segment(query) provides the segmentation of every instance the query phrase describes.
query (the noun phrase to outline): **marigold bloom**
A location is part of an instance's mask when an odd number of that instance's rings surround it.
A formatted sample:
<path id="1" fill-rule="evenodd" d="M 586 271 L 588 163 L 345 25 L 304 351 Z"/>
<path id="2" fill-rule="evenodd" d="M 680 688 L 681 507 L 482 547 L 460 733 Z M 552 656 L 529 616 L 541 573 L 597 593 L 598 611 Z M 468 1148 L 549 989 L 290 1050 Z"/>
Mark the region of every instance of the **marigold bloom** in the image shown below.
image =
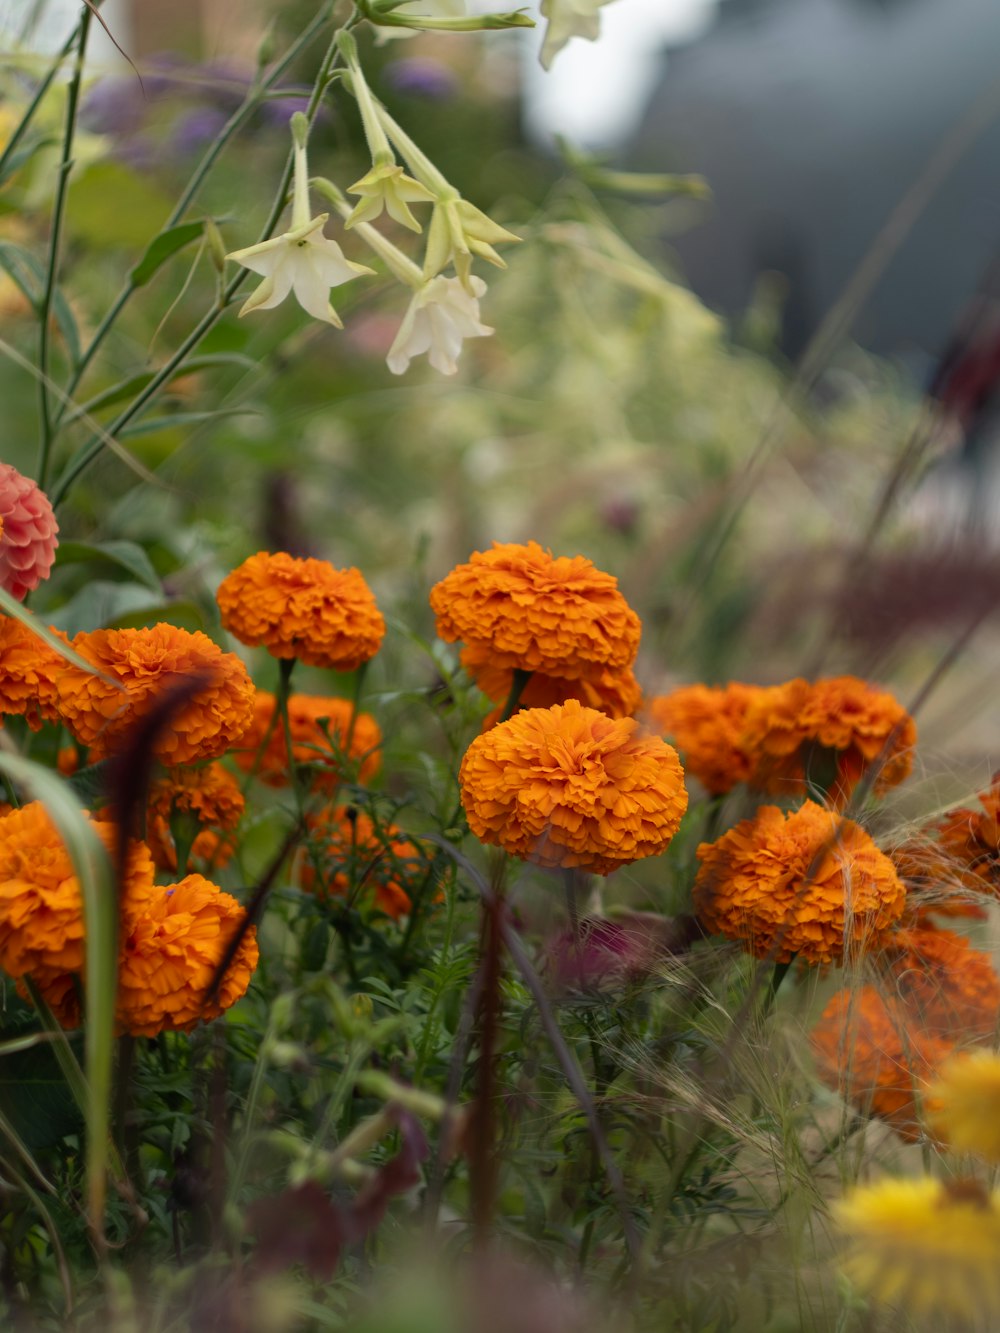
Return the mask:
<path id="1" fill-rule="evenodd" d="M 0 616 L 0 713 L 24 715 L 32 730 L 39 730 L 43 720 L 56 720 L 58 716 L 55 705 L 55 683 L 57 676 L 68 663 L 21 622 L 11 617 Z"/>
<path id="2" fill-rule="evenodd" d="M 993 1051 L 980 1049 L 955 1055 L 942 1065 L 938 1078 L 927 1090 L 928 1120 L 936 1135 L 957 1152 L 972 1152 L 995 1164 L 1000 1162 L 1000 1057 Z"/>
<path id="3" fill-rule="evenodd" d="M 147 812 L 147 841 L 157 866 L 169 870 L 177 870 L 177 855 L 171 824 L 172 815 L 186 816 L 204 827 L 193 839 L 189 854 L 195 859 L 210 861 L 215 865 L 225 865 L 234 850 L 231 841 L 220 839 L 210 828 L 231 831 L 237 827 L 245 807 L 245 797 L 233 776 L 217 762 L 203 767 L 174 769 L 151 784 Z"/>
<path id="4" fill-rule="evenodd" d="M 777 962 L 787 962 L 798 956 L 808 963 L 841 963 L 845 955 L 878 946 L 904 909 L 906 892 L 892 864 L 860 826 L 808 800 L 800 809 L 787 814 L 775 806 L 760 807 L 753 819 L 743 820 L 714 843 L 701 843 L 696 851 L 701 863 L 693 890 L 694 908 L 708 932 L 743 941 L 752 954 Z"/>
<path id="5" fill-rule="evenodd" d="M 58 525 L 50 502 L 35 482 L 19 473 L 12 465 L 0 463 L 0 585 L 19 601 L 49 575 L 58 543 Z"/>
<path id="6" fill-rule="evenodd" d="M 464 756 L 459 775 L 462 801 L 472 831 L 484 842 L 499 845 L 511 854 L 546 866 L 581 867 L 605 875 L 626 864 L 663 852 L 678 829 L 688 798 L 677 753 L 659 737 L 639 736 L 637 723 L 631 719 L 615 720 L 572 699 L 563 705 L 523 711 L 476 738 Z"/>
<path id="7" fill-rule="evenodd" d="M 634 663 L 641 633 L 641 621 L 618 590 L 616 578 L 601 571 L 583 556 L 556 558 L 533 541 L 525 545 L 495 543 L 490 551 L 474 553 L 467 564 L 460 565 L 432 589 L 429 602 L 436 615 L 438 636 L 449 642 L 459 641 L 488 650 L 497 669 L 536 671 L 566 680 L 586 677 L 603 668 L 618 672 Z"/>
<path id="8" fill-rule="evenodd" d="M 841 1263 L 847 1275 L 861 1291 L 884 1303 L 901 1304 L 909 1312 L 941 1319 L 958 1318 L 986 1328 L 1000 1315 L 1000 1270 L 995 1259 L 1000 1249 L 1000 1193 L 989 1193 L 975 1182 L 943 1182 L 927 1176 L 915 1180 L 886 1179 L 854 1191 L 835 1206 L 835 1218 L 849 1245 Z"/>
<path id="9" fill-rule="evenodd" d="M 276 658 L 296 658 L 308 664 L 347 672 L 355 669 L 375 655 L 384 637 L 385 623 L 367 583 L 356 568 L 338 570 L 326 560 L 296 558 L 288 554 L 259 552 L 232 571 L 221 584 L 216 595 L 224 627 L 249 646 L 263 646 Z"/>
<path id="10" fill-rule="evenodd" d="M 950 860 L 952 874 L 957 876 L 964 885 L 974 889 L 1000 891 L 1000 773 L 993 776 L 990 789 L 977 797 L 982 809 L 959 807 L 949 812 L 935 827 L 943 856 Z"/>
<path id="11" fill-rule="evenodd" d="M 991 1035 L 1000 1020 L 1000 980 L 987 953 L 971 948 L 968 939 L 951 931 L 932 928 L 909 928 L 896 931 L 887 943 L 886 952 L 889 973 L 899 1000 L 921 1029 L 937 1035 L 955 1038 L 964 1035 L 981 1038 Z"/>
<path id="12" fill-rule="evenodd" d="M 133 1035 L 153 1036 L 164 1030 L 190 1030 L 198 1021 L 214 1019 L 244 994 L 259 958 L 255 927 L 251 926 L 244 935 L 213 1003 L 207 1003 L 207 990 L 224 953 L 246 914 L 237 900 L 200 875 L 192 874 L 173 885 L 156 888 L 122 940 L 119 971 L 118 1020 L 121 1029 Z"/>
<path id="13" fill-rule="evenodd" d="M 0 818 L 0 965 L 11 977 L 38 976 L 45 982 L 56 974 L 81 973 L 84 961 L 84 933 L 82 897 L 69 854 L 42 803 L 34 801 Z M 130 842 L 122 905 L 123 919 L 128 920 L 140 907 L 153 882 L 154 869 L 148 850 L 142 843 Z M 110 854 L 116 849 L 116 830 L 110 823 L 94 821 L 93 827 Z"/>
<path id="14" fill-rule="evenodd" d="M 748 707 L 741 744 L 755 760 L 754 783 L 766 790 L 785 794 L 802 789 L 809 767 L 817 767 L 816 750 L 832 752 L 836 765 L 830 792 L 845 800 L 871 765 L 885 755 L 875 782 L 875 792 L 882 792 L 902 782 L 911 772 L 916 735 L 915 723 L 894 697 L 853 676 L 821 679 L 811 685 L 799 677 L 780 686 L 758 690 Z"/>
<path id="15" fill-rule="evenodd" d="M 710 795 L 726 794 L 736 785 L 749 779 L 753 768 L 752 758 L 742 741 L 748 706 L 760 688 L 731 681 L 725 687 L 710 687 L 699 684 L 679 688 L 666 695 L 657 696 L 648 701 L 647 711 L 651 727 L 675 744 L 681 755 L 686 773 L 695 776 Z"/>
<path id="16" fill-rule="evenodd" d="M 819 1077 L 863 1113 L 884 1119 L 904 1140 L 915 1141 L 919 1136 L 918 1101 L 936 1069 L 952 1051 L 950 1044 L 921 1030 L 898 1005 L 887 999 L 873 986 L 867 985 L 856 990 L 842 989 L 832 997 L 812 1032 L 810 1042 Z"/>
<path id="17" fill-rule="evenodd" d="M 327 809 L 309 820 L 309 845 L 300 866 L 300 881 L 303 888 L 320 898 L 339 897 L 361 903 L 373 901 L 379 910 L 393 919 L 408 915 L 412 905 L 408 888 L 417 887 L 428 871 L 428 857 L 393 824 L 377 827 L 368 815 L 351 807 L 341 806 Z"/>
<path id="18" fill-rule="evenodd" d="M 520 695 L 518 708 L 547 708 L 572 698 L 613 718 L 634 716 L 642 702 L 642 691 L 630 666 L 617 670 L 603 668 L 595 670 L 592 674 L 571 679 L 547 675 L 537 672 L 532 673 Z M 495 702 L 504 704 L 510 695 L 513 679 L 513 669 L 497 666 L 490 647 L 482 644 L 472 644 L 461 650 L 460 664 L 474 679 L 479 689 Z M 487 726 L 500 719 L 499 712 L 487 718 Z"/>
<path id="19" fill-rule="evenodd" d="M 313 780 L 323 788 L 334 787 L 343 775 L 343 748 L 350 734 L 349 760 L 360 763 L 356 780 L 367 783 L 379 770 L 382 733 L 374 718 L 369 713 L 359 712 L 351 728 L 352 704 L 343 698 L 290 694 L 288 705 L 293 756 L 296 764 L 312 764 L 320 767 Z M 288 783 L 289 761 L 287 745 L 281 718 L 275 716 L 277 704 L 274 694 L 257 690 L 253 720 L 233 758 L 245 772 L 256 771 L 257 776 L 268 785 L 279 787 Z M 268 741 L 258 764 L 258 755 L 266 737 Z"/>
<path id="20" fill-rule="evenodd" d="M 254 688 L 244 665 L 235 654 L 224 652 L 206 635 L 161 623 L 151 628 L 94 631 L 77 635 L 72 647 L 110 679 L 92 675 L 67 663 L 56 680 L 56 697 L 59 714 L 76 739 L 91 748 L 92 759 L 112 753 L 124 740 L 132 727 L 158 703 L 166 687 L 201 674 L 206 683 L 172 714 L 169 727 L 161 730 L 156 742 L 156 754 L 166 765 L 175 766 L 221 755 L 241 739 L 252 721 Z"/>

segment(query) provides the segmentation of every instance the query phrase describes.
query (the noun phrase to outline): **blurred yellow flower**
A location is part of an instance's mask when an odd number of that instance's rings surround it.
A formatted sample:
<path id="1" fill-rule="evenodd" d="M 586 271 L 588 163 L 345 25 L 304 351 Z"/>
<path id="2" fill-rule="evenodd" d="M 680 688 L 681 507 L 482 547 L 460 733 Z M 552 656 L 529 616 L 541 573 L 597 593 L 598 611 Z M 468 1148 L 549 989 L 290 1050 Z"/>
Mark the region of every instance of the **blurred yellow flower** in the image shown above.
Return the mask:
<path id="1" fill-rule="evenodd" d="M 897 1303 L 914 1314 L 982 1321 L 1000 1317 L 1000 1194 L 990 1194 L 974 1181 L 943 1182 L 927 1177 L 915 1180 L 886 1179 L 858 1189 L 834 1206 L 835 1221 L 848 1240 L 841 1267 L 858 1290 L 880 1302 Z"/>
<path id="2" fill-rule="evenodd" d="M 955 1151 L 975 1153 L 994 1163 L 1000 1163 L 1000 1054 L 982 1049 L 957 1055 L 942 1066 L 938 1079 L 927 1091 L 928 1118 L 934 1132 Z"/>

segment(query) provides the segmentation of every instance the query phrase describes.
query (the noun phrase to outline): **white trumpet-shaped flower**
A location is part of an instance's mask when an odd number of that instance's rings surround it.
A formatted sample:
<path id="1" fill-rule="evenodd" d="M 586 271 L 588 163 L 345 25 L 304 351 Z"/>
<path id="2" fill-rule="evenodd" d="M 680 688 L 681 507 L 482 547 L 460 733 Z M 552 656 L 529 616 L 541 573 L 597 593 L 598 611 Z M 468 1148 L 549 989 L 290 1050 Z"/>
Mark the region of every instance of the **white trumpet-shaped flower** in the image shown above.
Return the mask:
<path id="1" fill-rule="evenodd" d="M 387 357 L 388 368 L 395 374 L 402 374 L 408 369 L 411 359 L 426 352 L 431 366 L 442 374 L 455 374 L 458 360 L 464 339 L 490 336 L 494 330 L 480 322 L 479 299 L 486 292 L 486 283 L 475 275 L 464 285 L 459 279 L 436 276 L 417 287 Z"/>
<path id="2" fill-rule="evenodd" d="M 294 188 L 291 227 L 289 231 L 249 247 L 231 252 L 225 257 L 262 276 L 263 280 L 239 311 L 240 318 L 255 310 L 274 308 L 293 292 L 299 304 L 313 317 L 342 329 L 343 324 L 329 300 L 330 289 L 361 275 L 373 274 L 372 268 L 348 260 L 337 243 L 322 233 L 329 214 L 310 215 L 307 158 L 305 140 L 308 127 L 304 117 L 298 112 L 293 118 L 294 152 Z"/>
<path id="3" fill-rule="evenodd" d="M 549 20 L 540 55 L 542 67 L 549 69 L 556 55 L 572 37 L 578 36 L 591 41 L 597 40 L 600 34 L 600 17 L 598 11 L 611 0 L 542 0 L 539 13 Z"/>

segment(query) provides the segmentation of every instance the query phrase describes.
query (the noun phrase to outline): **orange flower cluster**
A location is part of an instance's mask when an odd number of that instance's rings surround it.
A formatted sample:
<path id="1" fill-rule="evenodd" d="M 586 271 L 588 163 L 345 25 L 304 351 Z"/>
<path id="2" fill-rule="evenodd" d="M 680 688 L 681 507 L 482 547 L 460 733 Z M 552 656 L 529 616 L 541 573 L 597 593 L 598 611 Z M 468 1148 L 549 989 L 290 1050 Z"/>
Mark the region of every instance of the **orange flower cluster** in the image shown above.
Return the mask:
<path id="1" fill-rule="evenodd" d="M 931 928 L 909 928 L 896 931 L 888 944 L 885 957 L 889 978 L 900 1005 L 919 1029 L 934 1036 L 956 1038 L 963 1036 L 980 1039 L 992 1036 L 1000 1017 L 1000 980 L 987 953 L 971 948 L 968 939 L 951 931 Z"/>
<path id="2" fill-rule="evenodd" d="M 963 883 L 973 888 L 990 890 L 995 894 L 1000 892 L 1000 774 L 995 774 L 990 789 L 977 797 L 982 809 L 960 807 L 950 812 L 936 827 L 942 852 L 951 860 L 952 873 L 958 872 Z"/>
<path id="3" fill-rule="evenodd" d="M 754 767 L 754 760 L 743 739 L 748 708 L 752 699 L 759 693 L 759 687 L 733 682 L 723 687 L 709 687 L 697 683 L 648 700 L 647 711 L 651 727 L 677 745 L 687 774 L 694 775 L 710 795 L 719 795 L 729 792 L 735 785 L 750 780 Z"/>
<path id="4" fill-rule="evenodd" d="M 232 853 L 232 844 L 222 840 L 211 829 L 233 830 L 238 824 L 245 808 L 245 799 L 238 784 L 229 772 L 217 762 L 204 767 L 172 770 L 151 784 L 147 812 L 147 840 L 156 865 L 167 870 L 177 870 L 177 856 L 170 821 L 174 814 L 185 815 L 204 827 L 195 836 L 190 850 L 193 857 L 220 865 L 226 864 Z"/>
<path id="5" fill-rule="evenodd" d="M 197 875 L 165 888 L 154 885 L 154 867 L 147 846 L 131 841 L 120 903 L 119 989 L 117 1019 L 120 1029 L 140 1036 L 193 1025 L 198 1019 L 214 1017 L 244 993 L 257 959 L 255 932 L 249 929 L 225 978 L 216 1003 L 206 1007 L 206 989 L 244 913 L 237 901 Z M 80 1022 L 80 978 L 84 965 L 83 897 L 69 855 L 44 807 L 36 801 L 0 818 L 0 967 L 19 982 L 30 977 L 64 1027 L 73 1027 Z M 117 834 L 111 823 L 95 822 L 93 827 L 110 853 L 115 849 Z"/>
<path id="6" fill-rule="evenodd" d="M 309 848 L 301 863 L 299 880 L 304 889 L 322 899 L 333 897 L 350 899 L 358 903 L 373 903 L 380 912 L 394 919 L 408 915 L 412 905 L 407 888 L 427 874 L 427 856 L 394 825 L 377 826 L 368 815 L 351 807 L 340 806 L 327 809 L 309 819 Z"/>
<path id="7" fill-rule="evenodd" d="M 35 801 L 0 817 L 0 967 L 15 980 L 30 975 L 44 994 L 49 983 L 82 970 L 84 937 L 82 894 L 68 853 L 43 804 Z M 137 911 L 148 886 L 152 884 L 154 869 L 148 850 L 141 842 L 130 842 L 122 906 L 125 917 Z M 95 821 L 93 827 L 110 854 L 116 849 L 116 830 L 110 823 Z"/>
<path id="8" fill-rule="evenodd" d="M 498 845 L 515 856 L 552 867 L 579 867 L 605 875 L 636 860 L 661 853 L 676 833 L 688 802 L 677 752 L 659 738 L 638 735 L 638 725 L 631 719 L 615 720 L 572 699 L 563 705 L 523 711 L 476 738 L 465 754 L 459 774 L 462 802 L 473 832 L 485 843 Z"/>
<path id="9" fill-rule="evenodd" d="M 34 634 L 21 622 L 11 617 L 0 616 L 0 713 L 24 715 L 32 730 L 39 730 L 43 720 L 58 720 L 54 699 L 56 677 L 67 663 L 38 636 Z"/>
<path id="10" fill-rule="evenodd" d="M 800 809 L 787 814 L 775 806 L 762 806 L 753 818 L 742 821 L 715 842 L 698 845 L 697 854 L 701 863 L 692 894 L 695 910 L 707 931 L 743 942 L 756 957 L 787 963 L 797 956 L 812 964 L 841 963 L 846 955 L 878 947 L 905 907 L 905 889 L 888 857 L 884 856 L 861 827 L 808 800 Z"/>
<path id="11" fill-rule="evenodd" d="M 462 641 L 487 653 L 494 669 L 508 671 L 518 669 L 570 681 L 606 670 L 618 673 L 634 663 L 641 633 L 641 621 L 618 590 L 616 578 L 601 571 L 583 556 L 555 558 L 534 541 L 524 545 L 495 543 L 490 551 L 474 553 L 468 563 L 458 566 L 431 590 L 430 598 L 439 636 L 448 642 Z"/>
<path id="12" fill-rule="evenodd" d="M 254 926 L 246 930 L 214 1000 L 208 1003 L 207 990 L 228 946 L 245 918 L 245 911 L 236 899 L 199 875 L 189 875 L 173 886 L 150 888 L 143 910 L 123 936 L 119 968 L 118 1022 L 123 1030 L 133 1035 L 153 1036 L 164 1030 L 189 1030 L 198 1022 L 217 1017 L 245 993 L 259 957 Z"/>
<path id="13" fill-rule="evenodd" d="M 597 669 L 589 675 L 570 679 L 533 672 L 520 695 L 518 708 L 546 708 L 573 698 L 614 718 L 630 717 L 636 713 L 642 702 L 642 691 L 631 667 L 615 670 L 605 668 Z M 472 644 L 463 649 L 460 658 L 461 665 L 472 676 L 480 690 L 502 706 L 510 695 L 514 670 L 497 666 L 488 645 Z M 493 726 L 500 717 L 502 708 L 488 715 L 485 726 Z"/>
<path id="14" fill-rule="evenodd" d="M 867 985 L 855 991 L 846 989 L 836 992 L 825 1009 L 811 1035 L 811 1046 L 820 1078 L 866 1114 L 877 1116 L 887 1121 L 903 1139 L 913 1142 L 920 1137 L 918 1105 L 921 1095 L 952 1046 L 915 1026 L 899 1006 L 886 998 L 873 986 Z"/>
<path id="15" fill-rule="evenodd" d="M 381 732 L 374 718 L 366 712 L 358 712 L 351 729 L 353 705 L 343 698 L 291 694 L 288 702 L 289 722 L 294 763 L 317 765 L 313 783 L 323 789 L 333 788 L 344 775 L 343 748 L 350 734 L 349 760 L 359 764 L 357 780 L 366 783 L 378 772 L 380 761 Z M 287 785 L 290 765 L 287 745 L 281 718 L 275 716 L 277 704 L 274 694 L 258 690 L 255 699 L 253 721 L 233 757 L 244 772 L 256 770 L 257 776 L 268 785 L 278 787 Z"/>
<path id="16" fill-rule="evenodd" d="M 308 664 L 346 672 L 354 670 L 377 653 L 385 633 L 385 623 L 367 583 L 357 569 L 338 570 L 326 560 L 294 558 L 287 553 L 258 552 L 230 573 L 218 588 L 217 599 L 224 627 L 249 646 L 263 646 L 276 658 L 296 658 Z"/>
<path id="17" fill-rule="evenodd" d="M 241 738 L 251 723 L 254 689 L 243 663 L 234 654 L 222 652 L 207 636 L 162 623 L 150 628 L 94 631 L 77 635 L 72 644 L 76 651 L 103 674 L 93 675 L 66 662 L 55 683 L 56 705 L 60 716 L 78 741 L 91 747 L 92 759 L 112 754 L 134 725 L 158 705 L 165 687 L 200 674 L 207 682 L 172 715 L 170 726 L 159 733 L 155 747 L 158 757 L 169 766 L 220 756 Z"/>
<path id="18" fill-rule="evenodd" d="M 830 792 L 844 801 L 873 763 L 883 760 L 874 787 L 880 793 L 904 781 L 911 771 L 916 735 L 915 723 L 892 695 L 877 690 L 857 677 L 843 676 L 810 683 L 798 678 L 772 688 L 756 690 L 747 710 L 741 744 L 754 757 L 753 783 L 769 791 L 786 794 L 802 790 L 810 766 L 817 761 L 816 751 L 828 751 L 835 757 L 836 769 Z"/>

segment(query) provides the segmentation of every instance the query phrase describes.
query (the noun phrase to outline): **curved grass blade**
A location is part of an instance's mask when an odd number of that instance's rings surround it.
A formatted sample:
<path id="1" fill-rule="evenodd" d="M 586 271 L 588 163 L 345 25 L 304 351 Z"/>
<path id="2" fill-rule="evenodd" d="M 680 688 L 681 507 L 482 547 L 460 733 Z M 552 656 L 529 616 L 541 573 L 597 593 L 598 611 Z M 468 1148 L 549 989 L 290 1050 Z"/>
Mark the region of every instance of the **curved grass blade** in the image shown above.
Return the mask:
<path id="1" fill-rule="evenodd" d="M 65 782 L 46 768 L 17 755 L 0 752 L 0 772 L 42 801 L 66 848 L 80 887 L 83 904 L 86 951 L 84 979 L 86 1024 L 85 1079 L 82 1087 L 78 1085 L 72 1089 L 82 1103 L 87 1129 L 86 1164 L 88 1218 L 99 1252 L 103 1247 L 103 1222 L 108 1170 L 117 968 L 118 913 L 111 860 L 80 804 Z"/>

